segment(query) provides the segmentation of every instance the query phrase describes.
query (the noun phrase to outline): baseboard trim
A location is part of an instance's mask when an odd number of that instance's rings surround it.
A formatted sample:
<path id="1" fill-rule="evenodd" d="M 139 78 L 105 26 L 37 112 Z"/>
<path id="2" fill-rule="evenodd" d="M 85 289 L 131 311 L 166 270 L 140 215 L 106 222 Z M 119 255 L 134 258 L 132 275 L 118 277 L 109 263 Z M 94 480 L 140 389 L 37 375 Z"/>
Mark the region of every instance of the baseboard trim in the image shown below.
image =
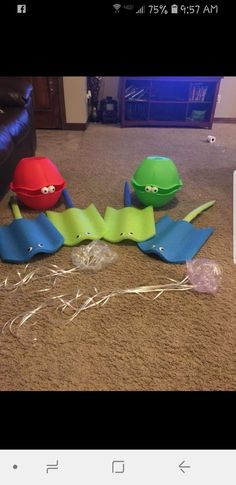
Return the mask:
<path id="1" fill-rule="evenodd" d="M 213 122 L 216 123 L 236 123 L 236 118 L 225 118 L 217 117 L 215 118 L 214 118 Z"/>
<path id="2" fill-rule="evenodd" d="M 87 126 L 87 123 L 66 123 L 68 122 L 64 123 L 63 128 L 63 129 L 68 130 L 82 131 L 86 130 Z"/>

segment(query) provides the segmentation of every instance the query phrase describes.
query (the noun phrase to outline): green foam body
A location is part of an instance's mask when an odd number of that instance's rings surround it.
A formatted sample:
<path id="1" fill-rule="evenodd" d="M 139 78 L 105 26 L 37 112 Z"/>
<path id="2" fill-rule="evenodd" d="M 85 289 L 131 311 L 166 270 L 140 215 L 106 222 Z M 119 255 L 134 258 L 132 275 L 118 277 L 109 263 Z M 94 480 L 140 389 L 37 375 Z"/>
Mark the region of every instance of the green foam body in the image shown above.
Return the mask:
<path id="1" fill-rule="evenodd" d="M 107 231 L 102 238 L 113 243 L 122 241 L 126 239 L 132 240 L 136 242 L 144 241 L 154 236 L 155 232 L 155 221 L 153 207 L 151 206 L 142 209 L 138 209 L 134 207 L 127 207 L 117 210 L 108 206 L 105 212 L 104 219 L 107 226 Z"/>
<path id="2" fill-rule="evenodd" d="M 86 209 L 69 208 L 62 212 L 46 211 L 46 214 L 52 223 L 63 236 L 64 238 L 64 245 L 69 246 L 74 246 L 85 240 L 96 240 L 101 239 L 106 231 L 107 227 L 102 217 L 96 208 L 94 204 L 90 204 Z"/>

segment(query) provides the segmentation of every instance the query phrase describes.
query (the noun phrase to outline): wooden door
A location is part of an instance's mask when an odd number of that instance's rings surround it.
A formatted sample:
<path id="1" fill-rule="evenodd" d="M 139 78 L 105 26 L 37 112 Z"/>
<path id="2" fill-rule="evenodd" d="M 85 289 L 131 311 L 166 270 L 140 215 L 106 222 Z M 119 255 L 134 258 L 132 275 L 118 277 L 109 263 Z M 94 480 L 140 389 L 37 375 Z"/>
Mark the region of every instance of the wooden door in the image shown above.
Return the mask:
<path id="1" fill-rule="evenodd" d="M 62 83 L 58 77 L 47 77 L 43 76 L 41 77 L 25 77 L 25 79 L 32 83 L 33 87 L 33 101 L 35 118 L 35 122 L 36 128 L 49 129 L 62 129 L 64 122 L 63 115 L 64 117 L 63 105 L 64 101 Z"/>

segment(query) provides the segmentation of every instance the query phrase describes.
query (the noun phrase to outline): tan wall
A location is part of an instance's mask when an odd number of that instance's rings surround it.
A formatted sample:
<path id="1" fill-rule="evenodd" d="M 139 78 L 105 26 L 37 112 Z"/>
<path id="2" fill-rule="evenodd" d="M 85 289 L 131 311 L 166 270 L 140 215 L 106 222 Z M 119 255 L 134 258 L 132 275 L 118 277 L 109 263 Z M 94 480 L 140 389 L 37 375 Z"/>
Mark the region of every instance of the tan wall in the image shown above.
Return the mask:
<path id="1" fill-rule="evenodd" d="M 224 77 L 221 81 L 219 93 L 221 96 L 221 102 L 216 105 L 215 117 L 226 118 L 236 118 L 236 77 Z"/>
<path id="2" fill-rule="evenodd" d="M 87 112 L 87 96 L 86 98 L 87 90 L 87 78 L 83 76 L 71 77 L 63 77 L 64 93 L 65 102 L 66 118 L 66 123 L 86 123 L 88 115 Z"/>
<path id="3" fill-rule="evenodd" d="M 103 77 L 100 93 L 99 97 L 100 99 L 110 96 L 117 100 L 118 98 L 118 93 L 119 83 L 120 77 L 110 77 L 107 76 Z"/>

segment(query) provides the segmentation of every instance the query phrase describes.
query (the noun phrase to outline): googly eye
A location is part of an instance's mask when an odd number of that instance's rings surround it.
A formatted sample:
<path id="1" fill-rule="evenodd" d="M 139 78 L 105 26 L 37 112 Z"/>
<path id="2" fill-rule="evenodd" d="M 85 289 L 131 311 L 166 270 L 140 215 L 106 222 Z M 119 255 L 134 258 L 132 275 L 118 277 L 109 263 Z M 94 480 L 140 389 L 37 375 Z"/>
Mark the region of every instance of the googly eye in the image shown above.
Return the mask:
<path id="1" fill-rule="evenodd" d="M 55 192 L 55 186 L 51 185 L 49 186 L 48 187 L 48 192 L 51 193 Z"/>
<path id="2" fill-rule="evenodd" d="M 44 186 L 46 187 L 41 188 L 41 193 L 43 194 L 47 194 L 48 192 L 48 187 Z"/>
<path id="3" fill-rule="evenodd" d="M 153 193 L 157 193 L 158 191 L 158 187 L 152 187 L 152 191 Z"/>
<path id="4" fill-rule="evenodd" d="M 121 232 L 120 235 L 121 236 L 122 236 L 126 233 Z"/>
<path id="5" fill-rule="evenodd" d="M 164 247 L 159 247 L 159 251 L 163 252 L 165 249 Z"/>
<path id="6" fill-rule="evenodd" d="M 133 235 L 134 233 L 133 232 L 129 232 L 129 235 Z"/>
<path id="7" fill-rule="evenodd" d="M 76 238 L 80 238 L 80 235 L 77 235 Z"/>
<path id="8" fill-rule="evenodd" d="M 44 247 L 44 244 L 43 243 L 39 243 L 38 246 L 39 247 Z"/>
<path id="9" fill-rule="evenodd" d="M 152 187 L 150 186 L 146 186 L 145 189 L 146 192 L 152 192 Z"/>
<path id="10" fill-rule="evenodd" d="M 28 248 L 28 252 L 31 252 L 33 249 L 33 247 L 31 246 L 29 247 Z"/>
<path id="11" fill-rule="evenodd" d="M 85 235 L 91 235 L 91 232 L 86 232 Z"/>

